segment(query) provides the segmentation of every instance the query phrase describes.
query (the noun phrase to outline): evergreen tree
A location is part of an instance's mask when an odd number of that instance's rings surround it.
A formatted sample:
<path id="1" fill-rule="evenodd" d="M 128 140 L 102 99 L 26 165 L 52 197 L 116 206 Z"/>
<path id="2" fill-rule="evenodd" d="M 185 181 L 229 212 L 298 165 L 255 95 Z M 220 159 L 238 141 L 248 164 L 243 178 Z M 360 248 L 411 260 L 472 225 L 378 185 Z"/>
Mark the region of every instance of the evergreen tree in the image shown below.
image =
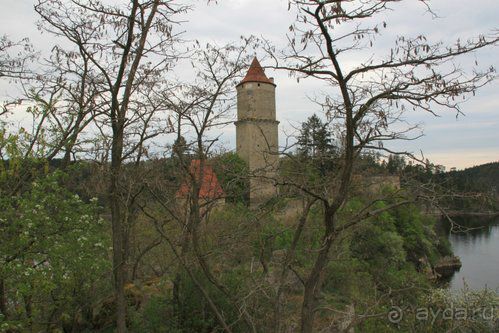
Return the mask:
<path id="1" fill-rule="evenodd" d="M 306 122 L 302 123 L 302 127 L 298 139 L 299 153 L 305 156 L 314 159 L 326 158 L 332 156 L 335 151 L 334 147 L 332 143 L 331 132 L 329 131 L 327 123 L 324 123 L 315 113 L 312 116 L 308 118 Z"/>

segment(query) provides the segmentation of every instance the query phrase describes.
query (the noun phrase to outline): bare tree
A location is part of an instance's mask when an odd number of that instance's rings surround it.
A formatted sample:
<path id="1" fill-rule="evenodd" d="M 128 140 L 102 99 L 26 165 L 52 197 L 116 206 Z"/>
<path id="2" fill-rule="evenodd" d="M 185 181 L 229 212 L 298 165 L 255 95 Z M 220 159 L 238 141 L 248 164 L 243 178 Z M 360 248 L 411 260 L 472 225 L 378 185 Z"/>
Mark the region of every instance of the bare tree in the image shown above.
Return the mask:
<path id="1" fill-rule="evenodd" d="M 155 185 L 151 184 L 150 189 L 154 196 L 169 213 L 166 217 L 160 218 L 143 207 L 143 211 L 154 223 L 160 235 L 170 246 L 173 253 L 178 260 L 178 268 L 173 280 L 173 300 L 179 302 L 180 272 L 185 271 L 202 294 L 220 325 L 227 332 L 232 332 L 231 323 L 227 323 L 221 310 L 193 273 L 193 269 L 186 263 L 191 252 L 207 280 L 227 298 L 241 313 L 250 330 L 255 330 L 252 320 L 238 299 L 234 298 L 223 284 L 216 278 L 201 246 L 202 235 L 200 235 L 203 222 L 217 203 L 224 200 L 224 194 L 212 189 L 214 179 L 204 177 L 211 168 L 209 159 L 216 147 L 220 133 L 216 132 L 231 122 L 231 112 L 234 107 L 234 87 L 249 59 L 248 50 L 253 44 L 254 38 L 242 40 L 242 45 L 228 45 L 221 47 L 214 45 L 208 45 L 204 49 L 198 44 L 191 59 L 192 67 L 196 69 L 194 81 L 179 85 L 173 92 L 162 96 L 174 114 L 172 124 L 176 131 L 176 140 L 172 147 L 172 158 L 176 160 L 182 186 L 183 190 L 179 198 L 163 197 L 160 191 L 154 190 Z M 165 230 L 172 222 L 178 224 L 181 231 L 178 242 L 174 242 Z M 180 244 L 177 249 L 176 243 Z"/>
<path id="2" fill-rule="evenodd" d="M 77 153 L 76 146 L 84 144 L 84 140 L 78 140 L 79 138 L 98 116 L 102 115 L 104 103 L 101 97 L 101 90 L 102 78 L 92 65 L 87 55 L 82 52 L 76 52 L 64 49 L 56 45 L 53 49 L 50 57 L 44 65 L 45 70 L 43 74 L 39 74 L 37 80 L 30 82 L 25 90 L 26 94 L 31 100 L 35 101 L 42 112 L 33 115 L 40 117 L 36 127 L 36 131 L 33 135 L 33 140 L 39 140 L 39 132 L 43 127 L 52 137 L 44 155 L 49 161 L 63 152 L 63 167 L 67 166 Z"/>
<path id="3" fill-rule="evenodd" d="M 356 162 L 363 151 L 372 150 L 391 151 L 384 142 L 399 139 L 412 139 L 413 126 L 407 127 L 401 131 L 392 125 L 402 123 L 401 117 L 405 110 L 411 108 L 436 114 L 435 106 L 451 109 L 461 113 L 458 96 L 470 94 L 495 78 L 495 69 L 491 67 L 484 70 L 475 69 L 468 74 L 455 62 L 455 58 L 479 49 L 496 45 L 499 40 L 497 34 L 484 35 L 465 41 L 456 40 L 455 44 L 431 43 L 422 35 L 411 37 L 398 37 L 392 49 L 380 51 L 374 48 L 376 43 L 375 36 L 388 26 L 382 21 L 382 14 L 398 1 L 387 0 L 363 1 L 314 0 L 310 1 L 291 0 L 289 5 L 297 11 L 297 20 L 290 28 L 289 47 L 279 54 L 273 47 L 267 47 L 268 54 L 274 59 L 274 68 L 288 70 L 299 79 L 309 77 L 323 81 L 327 87 L 322 98 L 316 100 L 340 135 L 340 163 L 335 180 L 331 183 L 309 186 L 294 179 L 280 180 L 281 184 L 295 187 L 319 201 L 323 207 L 323 227 L 322 244 L 315 259 L 313 266 L 305 279 L 304 296 L 301 313 L 301 332 L 306 333 L 314 331 L 314 320 L 318 307 L 325 269 L 333 243 L 343 231 L 380 212 L 369 205 L 348 223 L 338 225 L 338 212 L 351 193 Z M 365 59 L 352 67 L 345 62 L 354 54 Z M 403 201 L 397 205 L 413 201 Z M 413 157 L 409 152 L 402 152 Z"/>
<path id="4" fill-rule="evenodd" d="M 27 38 L 25 38 L 19 41 L 12 41 L 5 34 L 0 37 L 0 78 L 6 78 L 17 79 L 29 76 L 30 72 L 28 67 L 29 61 L 33 60 L 36 55 L 31 44 Z"/>
<path id="5" fill-rule="evenodd" d="M 0 38 L 0 79 L 5 80 L 17 81 L 17 80 L 29 78 L 32 73 L 29 67 L 29 63 L 35 59 L 36 59 L 37 55 L 34 51 L 32 46 L 27 38 L 21 40 L 16 42 L 12 41 L 8 36 L 2 35 Z M 23 101 L 17 98 L 16 99 L 3 102 L 0 108 L 0 116 L 5 116 L 10 112 L 12 108 L 17 106 Z"/>
<path id="6" fill-rule="evenodd" d="M 34 8 L 42 19 L 41 26 L 50 33 L 63 38 L 72 43 L 80 54 L 84 56 L 101 78 L 101 95 L 104 103 L 105 117 L 98 120 L 99 124 L 111 129 L 111 158 L 109 178 L 109 196 L 111 211 L 113 242 L 113 260 L 116 295 L 117 331 L 126 332 L 126 303 L 124 287 L 127 280 L 128 228 L 128 207 L 124 205 L 123 197 L 129 197 L 123 193 L 123 162 L 142 147 L 141 142 L 149 137 L 144 127 L 134 131 L 132 126 L 138 122 L 145 124 L 151 119 L 137 112 L 142 103 L 148 103 L 146 91 L 154 88 L 157 83 L 156 79 L 170 68 L 171 62 L 178 56 L 173 47 L 179 38 L 173 29 L 175 24 L 174 15 L 186 11 L 187 7 L 168 1 L 157 0 L 151 1 L 135 1 L 111 4 L 101 1 L 83 1 L 39 0 Z M 139 137 L 139 143 L 129 146 L 130 150 L 126 151 L 125 142 L 131 136 Z M 101 132 L 107 136 L 106 129 L 100 128 Z"/>

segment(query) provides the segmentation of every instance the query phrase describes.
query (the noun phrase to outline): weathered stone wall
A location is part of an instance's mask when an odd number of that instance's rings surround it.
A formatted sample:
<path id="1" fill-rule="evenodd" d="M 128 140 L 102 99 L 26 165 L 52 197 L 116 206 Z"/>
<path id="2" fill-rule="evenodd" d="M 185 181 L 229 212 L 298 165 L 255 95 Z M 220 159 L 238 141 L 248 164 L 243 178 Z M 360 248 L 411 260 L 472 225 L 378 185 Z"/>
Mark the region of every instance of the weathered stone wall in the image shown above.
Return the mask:
<path id="1" fill-rule="evenodd" d="M 384 187 L 389 186 L 395 189 L 400 189 L 400 177 L 393 175 L 378 175 L 376 176 L 371 176 L 363 178 L 363 185 L 371 192 L 376 193 L 381 191 Z"/>
<path id="2" fill-rule="evenodd" d="M 269 83 L 247 82 L 237 86 L 237 112 L 238 120 L 249 119 L 261 119 L 276 120 L 275 91 L 275 85 Z"/>
<path id="3" fill-rule="evenodd" d="M 361 175 L 357 174 L 353 175 L 350 190 L 353 195 L 362 195 L 379 196 L 385 187 L 390 187 L 396 190 L 400 189 L 400 177 L 392 175 Z"/>

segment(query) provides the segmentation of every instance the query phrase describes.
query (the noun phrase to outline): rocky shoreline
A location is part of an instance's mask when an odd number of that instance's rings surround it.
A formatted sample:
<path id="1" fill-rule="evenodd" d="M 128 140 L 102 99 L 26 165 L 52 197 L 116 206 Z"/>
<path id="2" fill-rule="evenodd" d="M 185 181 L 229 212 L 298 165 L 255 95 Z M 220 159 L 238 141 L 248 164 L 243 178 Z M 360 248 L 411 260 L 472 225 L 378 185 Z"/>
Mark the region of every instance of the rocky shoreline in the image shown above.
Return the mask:
<path id="1" fill-rule="evenodd" d="M 443 278 L 447 278 L 451 277 L 454 273 L 454 272 L 459 270 L 462 266 L 462 262 L 458 256 L 447 256 L 442 258 L 434 265 L 433 269 L 437 276 L 437 279 Z"/>

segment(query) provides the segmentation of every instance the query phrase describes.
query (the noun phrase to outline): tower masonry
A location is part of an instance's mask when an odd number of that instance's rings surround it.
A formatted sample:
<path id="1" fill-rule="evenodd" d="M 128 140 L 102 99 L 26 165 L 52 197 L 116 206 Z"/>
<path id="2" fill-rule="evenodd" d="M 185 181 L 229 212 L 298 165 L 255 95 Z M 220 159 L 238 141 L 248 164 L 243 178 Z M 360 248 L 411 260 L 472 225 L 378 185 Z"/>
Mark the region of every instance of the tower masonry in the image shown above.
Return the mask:
<path id="1" fill-rule="evenodd" d="M 245 77 L 237 86 L 237 107 L 236 136 L 236 147 L 238 155 L 247 163 L 251 176 L 249 193 L 251 206 L 255 206 L 274 196 L 277 192 L 272 180 L 275 176 L 279 161 L 278 150 L 278 122 L 276 118 L 275 91 L 276 86 L 272 79 L 267 78 L 263 69 L 256 58 L 254 58 Z"/>

